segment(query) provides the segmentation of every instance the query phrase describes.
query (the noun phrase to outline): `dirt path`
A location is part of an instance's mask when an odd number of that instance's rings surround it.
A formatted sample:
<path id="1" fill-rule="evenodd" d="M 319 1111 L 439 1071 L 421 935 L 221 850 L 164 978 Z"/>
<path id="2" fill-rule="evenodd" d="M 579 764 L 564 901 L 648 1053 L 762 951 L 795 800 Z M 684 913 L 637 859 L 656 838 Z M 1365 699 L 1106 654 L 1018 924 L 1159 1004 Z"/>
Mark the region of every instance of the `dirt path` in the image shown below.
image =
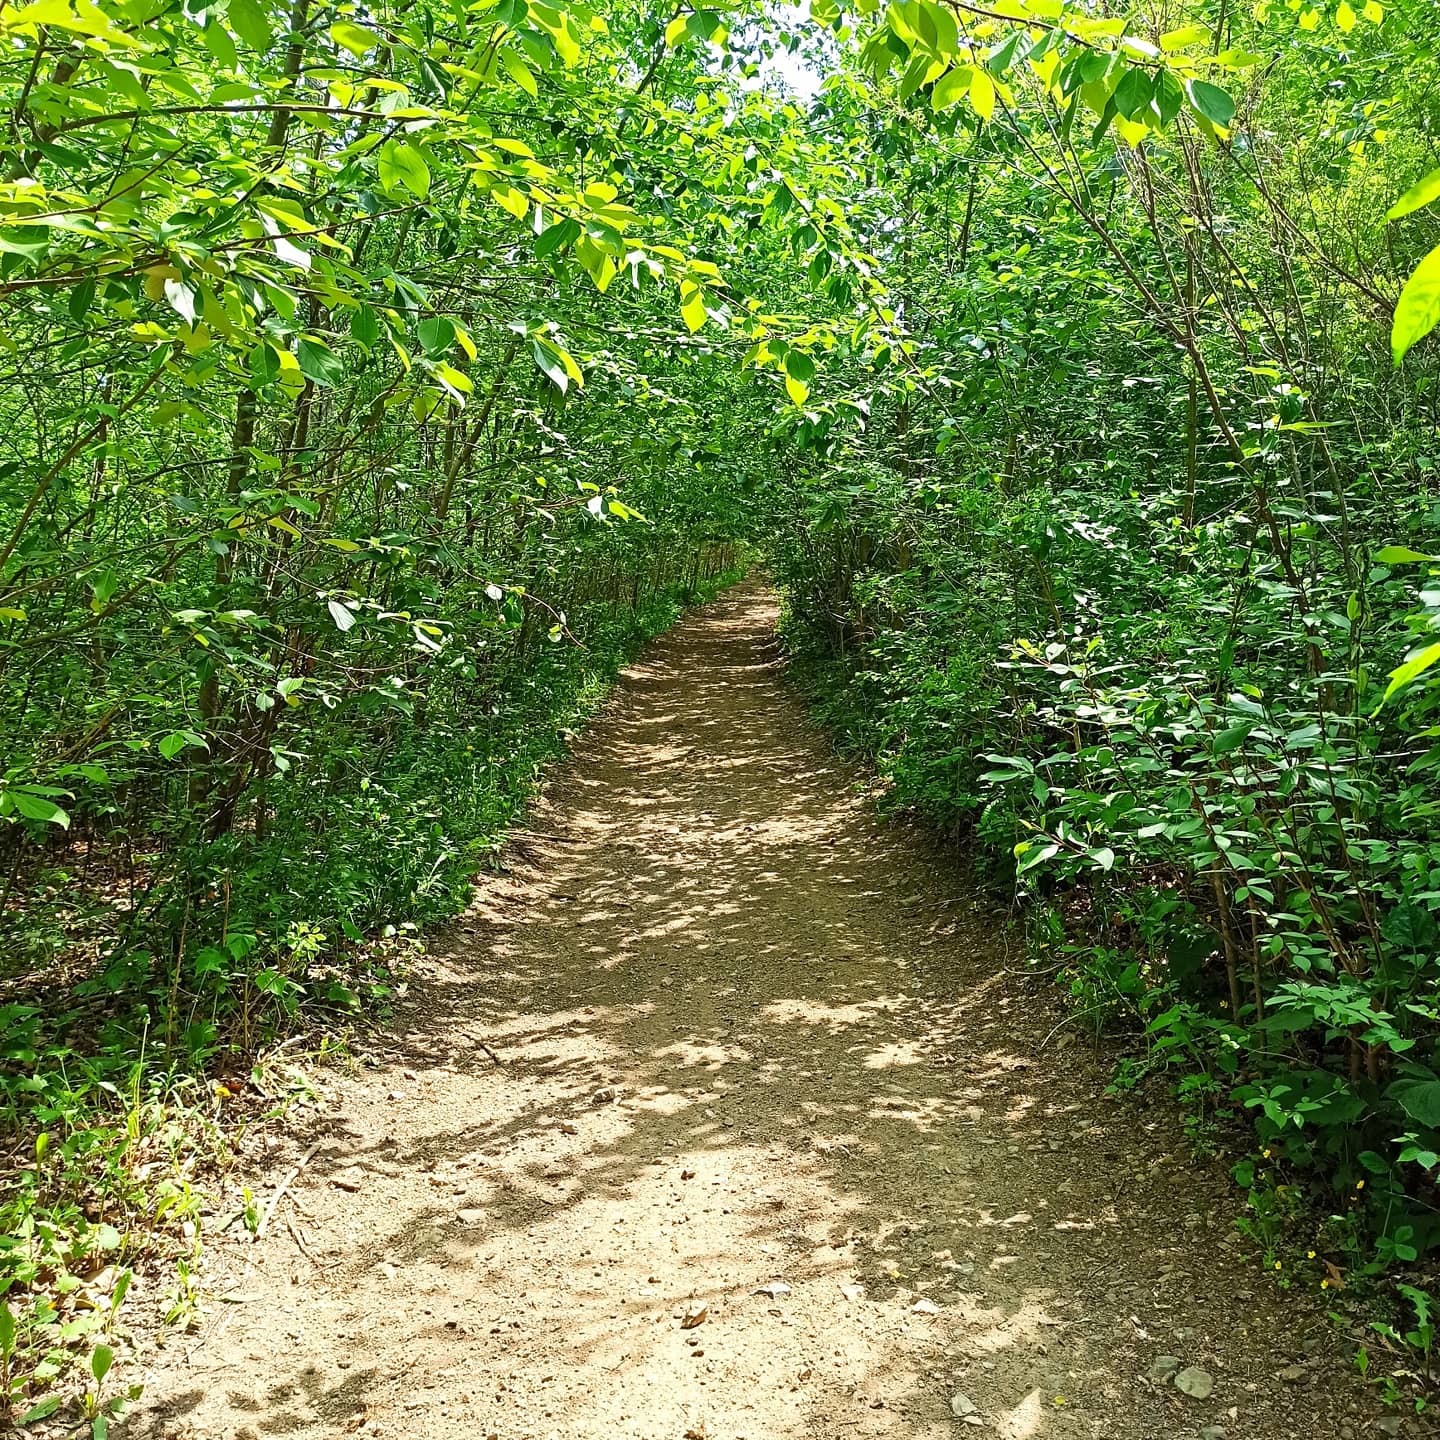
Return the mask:
<path id="1" fill-rule="evenodd" d="M 768 595 L 746 586 L 687 621 L 636 664 L 540 808 L 533 865 L 485 886 L 446 954 L 427 961 L 393 1030 L 394 1056 L 381 1068 L 335 1082 L 321 1143 L 261 1245 L 219 1242 L 210 1253 L 206 1323 L 163 1351 L 128 1433 L 146 1437 L 366 1436 L 594 1440 L 860 1440 L 869 1437 L 1320 1437 L 1376 1435 L 1374 1410 L 1312 1297 L 1282 1294 L 1229 1244 L 1232 1200 L 1211 1173 L 1191 1167 L 1170 1116 L 1100 1099 L 1104 1071 L 1047 1038 L 1056 1012 L 1006 978 L 996 922 L 943 859 L 871 817 L 858 771 L 834 757 L 780 677 Z M 1194 1399 L 1149 1372 L 1162 1355 L 1209 1372 L 1214 1394 Z"/>

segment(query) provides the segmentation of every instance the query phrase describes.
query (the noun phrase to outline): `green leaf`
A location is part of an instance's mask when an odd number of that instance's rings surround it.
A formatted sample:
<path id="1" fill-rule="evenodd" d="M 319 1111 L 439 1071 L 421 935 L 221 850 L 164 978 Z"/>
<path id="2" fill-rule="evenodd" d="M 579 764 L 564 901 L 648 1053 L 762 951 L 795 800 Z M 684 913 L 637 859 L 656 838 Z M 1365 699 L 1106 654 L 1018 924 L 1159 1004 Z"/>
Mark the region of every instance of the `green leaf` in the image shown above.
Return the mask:
<path id="1" fill-rule="evenodd" d="M 249 372 L 257 387 L 273 383 L 280 374 L 281 364 L 278 354 L 269 344 L 261 343 L 251 352 L 248 364 Z"/>
<path id="2" fill-rule="evenodd" d="M 501 52 L 500 59 L 503 67 L 520 88 L 533 98 L 538 97 L 538 85 L 533 73 L 513 51 L 507 49 Z"/>
<path id="3" fill-rule="evenodd" d="M 532 356 L 537 366 L 562 394 L 568 390 L 569 377 L 558 356 L 554 355 L 539 339 L 534 339 L 531 345 Z"/>
<path id="4" fill-rule="evenodd" d="M 18 1422 L 21 1426 L 32 1424 L 53 1414 L 59 1409 L 63 1398 L 57 1395 L 53 1395 L 40 1401 L 21 1416 Z"/>
<path id="5" fill-rule="evenodd" d="M 1223 754 L 1231 752 L 1244 743 L 1252 728 L 1248 722 L 1242 722 L 1217 733 L 1214 737 L 1212 744 L 1213 754 Z"/>
<path id="6" fill-rule="evenodd" d="M 17 254 L 28 260 L 37 261 L 48 253 L 50 242 L 50 232 L 43 227 L 27 226 L 17 226 L 8 221 L 0 222 L 0 253 Z"/>
<path id="7" fill-rule="evenodd" d="M 981 67 L 977 66 L 972 69 L 969 87 L 969 96 L 971 104 L 981 119 L 988 122 L 992 118 L 996 103 L 996 89 L 994 81 L 988 72 Z"/>
<path id="8" fill-rule="evenodd" d="M 1130 119 L 1150 105 L 1154 92 L 1154 82 L 1150 72 L 1132 67 L 1123 74 L 1114 92 L 1114 101 L 1117 112 L 1125 118 Z"/>
<path id="9" fill-rule="evenodd" d="M 1409 684 L 1440 661 L 1440 642 L 1436 642 L 1422 649 L 1393 671 L 1383 699 L 1387 700 L 1398 691 Z"/>
<path id="10" fill-rule="evenodd" d="M 0 1301 L 0 1359 L 8 1360 L 14 1353 L 17 1328 L 14 1313 L 5 1302 Z"/>
<path id="11" fill-rule="evenodd" d="M 1374 553 L 1373 559 L 1382 564 L 1391 565 L 1407 563 L 1436 561 L 1438 557 L 1421 553 L 1401 545 L 1385 546 Z"/>
<path id="12" fill-rule="evenodd" d="M 1407 281 L 1397 302 L 1392 325 L 1391 346 L 1394 363 L 1398 368 L 1409 349 L 1431 332 L 1440 321 L 1440 246 L 1436 246 L 1420 263 Z"/>
<path id="13" fill-rule="evenodd" d="M 70 819 L 67 813 L 48 798 L 30 791 L 18 789 L 4 792 L 19 813 L 26 818 L 58 825 L 64 829 L 69 829 Z"/>
<path id="14" fill-rule="evenodd" d="M 950 70 L 933 85 L 931 92 L 931 108 L 937 113 L 955 105 L 969 93 L 971 79 L 971 66 L 960 66 Z"/>
<path id="15" fill-rule="evenodd" d="M 1160 47 L 1164 52 L 1173 53 L 1207 41 L 1210 37 L 1210 32 L 1204 25 L 1191 24 L 1165 33 L 1160 36 Z"/>
<path id="16" fill-rule="evenodd" d="M 1408 1079 L 1394 1082 L 1387 1091 L 1387 1097 L 1396 1101 L 1407 1115 L 1430 1128 L 1440 1127 L 1440 1079 Z"/>
<path id="17" fill-rule="evenodd" d="M 348 21 L 340 21 L 330 26 L 329 32 L 330 36 L 335 43 L 358 57 L 362 58 L 380 44 L 381 37 L 368 29 Z"/>
<path id="18" fill-rule="evenodd" d="M 333 386 L 339 383 L 344 376 L 345 368 L 343 360 L 322 342 L 302 337 L 297 341 L 296 356 L 301 373 L 317 385 Z"/>
<path id="19" fill-rule="evenodd" d="M 423 201 L 428 196 L 431 178 L 428 165 L 418 150 L 406 143 L 391 139 L 382 146 L 378 158 L 378 172 L 381 185 L 392 191 L 402 186 Z"/>
<path id="20" fill-rule="evenodd" d="M 349 324 L 351 336 L 368 350 L 379 340 L 381 331 L 378 318 L 375 311 L 368 305 L 361 305 L 358 310 L 352 312 Z"/>
<path id="21" fill-rule="evenodd" d="M 787 375 L 807 386 L 813 378 L 816 370 L 814 362 L 806 352 L 791 347 L 786 353 L 784 359 L 784 369 Z"/>
<path id="22" fill-rule="evenodd" d="M 704 294 L 698 287 L 692 287 L 688 293 L 682 290 L 681 316 L 691 333 L 697 332 L 706 322 L 707 315 Z"/>
<path id="23" fill-rule="evenodd" d="M 421 345 L 429 357 L 433 358 L 444 355 L 453 347 L 456 337 L 456 331 L 454 323 L 445 317 L 430 317 L 420 322 L 417 328 L 417 335 Z"/>
<path id="24" fill-rule="evenodd" d="M 78 323 L 83 321 L 89 310 L 96 292 L 96 283 L 92 280 L 87 280 L 76 286 L 70 295 L 67 304 L 67 311 L 71 319 Z"/>
<path id="25" fill-rule="evenodd" d="M 546 258 L 562 246 L 571 244 L 580 237 L 583 232 L 581 225 L 574 219 L 568 217 L 546 227 L 536 239 L 534 245 L 535 254 L 539 258 Z"/>
<path id="26" fill-rule="evenodd" d="M 238 37 L 253 49 L 262 52 L 268 51 L 273 43 L 273 33 L 263 6 L 258 0 L 229 0 L 226 12 L 230 27 Z"/>
<path id="27" fill-rule="evenodd" d="M 113 1364 L 114 1358 L 114 1351 L 110 1346 L 101 1344 L 96 1346 L 90 1357 L 90 1368 L 98 1386 L 103 1383 Z"/>
<path id="28" fill-rule="evenodd" d="M 1196 111 L 1207 120 L 1219 127 L 1228 128 L 1233 120 L 1236 112 L 1235 103 L 1226 91 L 1206 81 L 1192 80 L 1187 87 L 1188 96 Z"/>
<path id="29" fill-rule="evenodd" d="M 1393 221 L 1429 205 L 1440 196 L 1440 169 L 1436 169 L 1410 187 L 1388 210 L 1385 217 L 1387 221 Z"/>

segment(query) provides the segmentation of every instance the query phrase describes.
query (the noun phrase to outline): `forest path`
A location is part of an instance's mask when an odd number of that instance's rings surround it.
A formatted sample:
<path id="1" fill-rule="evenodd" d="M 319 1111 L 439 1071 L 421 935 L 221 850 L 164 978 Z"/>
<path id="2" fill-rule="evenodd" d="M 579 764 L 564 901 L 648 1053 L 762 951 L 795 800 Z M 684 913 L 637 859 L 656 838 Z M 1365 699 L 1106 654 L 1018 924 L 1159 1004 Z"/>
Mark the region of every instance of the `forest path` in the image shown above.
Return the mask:
<path id="1" fill-rule="evenodd" d="M 780 1440 L 784 1437 L 1124 1437 L 1336 1437 L 1373 1433 L 1373 1403 L 1352 1375 L 1313 1294 L 1283 1294 L 1230 1244 L 1233 1201 L 1212 1170 L 1192 1167 L 1170 1113 L 1101 1099 L 1105 1069 L 1054 1038 L 1055 1007 L 1008 979 L 995 913 L 922 841 L 873 817 L 860 770 L 836 757 L 781 677 L 771 595 L 753 583 L 730 592 L 648 649 L 546 791 L 528 858 L 482 888 L 447 950 L 426 959 L 395 1021 L 381 1068 L 336 1080 L 320 1144 L 259 1245 L 222 1240 L 210 1253 L 206 1322 L 162 1351 L 126 1434 L 149 1437 L 372 1436 L 517 1440 Z M 1149 1372 L 1163 1354 L 1209 1373 L 1214 1394 L 1196 1399 Z"/>

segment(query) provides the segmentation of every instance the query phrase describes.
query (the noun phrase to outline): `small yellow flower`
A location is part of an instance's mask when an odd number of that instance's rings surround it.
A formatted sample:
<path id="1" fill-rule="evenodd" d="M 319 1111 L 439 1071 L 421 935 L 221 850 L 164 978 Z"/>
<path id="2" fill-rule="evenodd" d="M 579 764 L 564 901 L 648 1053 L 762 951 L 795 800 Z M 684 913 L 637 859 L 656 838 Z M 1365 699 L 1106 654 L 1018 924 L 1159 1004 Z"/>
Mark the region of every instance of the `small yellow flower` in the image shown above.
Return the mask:
<path id="1" fill-rule="evenodd" d="M 1364 1179 L 1360 1179 L 1357 1183 L 1355 1188 L 1358 1190 L 1362 1190 L 1365 1186 L 1366 1183 Z"/>
<path id="2" fill-rule="evenodd" d="M 1271 1158 L 1272 1151 L 1267 1147 L 1262 1153 L 1264 1158 Z"/>
<path id="3" fill-rule="evenodd" d="M 1278 1270 L 1282 1269 L 1282 1263 L 1279 1259 L 1274 1262 L 1274 1269 L 1278 1271 Z"/>
<path id="4" fill-rule="evenodd" d="M 1310 1249 L 1307 1253 L 1307 1258 L 1312 1260 L 1316 1258 L 1316 1252 Z"/>
<path id="5" fill-rule="evenodd" d="M 1328 1289 L 1330 1284 L 1329 1280 L 1325 1279 L 1320 1282 L 1320 1288 L 1324 1290 Z"/>

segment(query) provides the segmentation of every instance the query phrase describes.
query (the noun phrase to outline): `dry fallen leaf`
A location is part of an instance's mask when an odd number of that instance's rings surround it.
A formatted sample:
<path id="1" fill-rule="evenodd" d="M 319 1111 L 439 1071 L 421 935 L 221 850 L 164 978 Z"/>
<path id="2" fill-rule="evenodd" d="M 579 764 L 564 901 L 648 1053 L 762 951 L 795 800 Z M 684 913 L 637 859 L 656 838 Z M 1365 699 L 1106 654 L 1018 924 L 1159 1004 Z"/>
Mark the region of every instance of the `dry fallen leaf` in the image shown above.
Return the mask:
<path id="1" fill-rule="evenodd" d="M 681 1328 L 686 1330 L 693 1329 L 705 1323 L 708 1317 L 708 1306 L 701 1305 L 697 1308 L 693 1308 L 687 1311 L 681 1321 Z"/>

